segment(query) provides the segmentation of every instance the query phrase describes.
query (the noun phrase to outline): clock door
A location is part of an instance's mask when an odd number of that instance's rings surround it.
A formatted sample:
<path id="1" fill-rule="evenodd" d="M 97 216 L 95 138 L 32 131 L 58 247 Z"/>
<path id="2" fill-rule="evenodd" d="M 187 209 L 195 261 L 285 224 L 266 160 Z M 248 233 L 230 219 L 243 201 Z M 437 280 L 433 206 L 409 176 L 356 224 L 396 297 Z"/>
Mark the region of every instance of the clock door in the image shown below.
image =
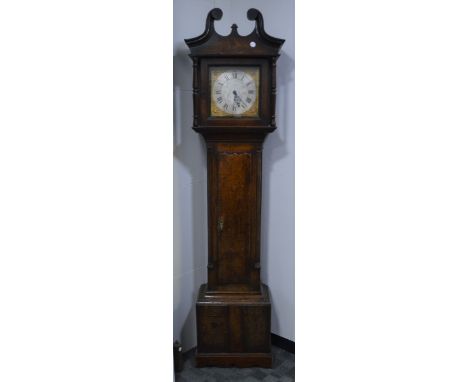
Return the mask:
<path id="1" fill-rule="evenodd" d="M 259 156 L 252 145 L 242 144 L 217 144 L 216 165 L 217 169 L 214 181 L 217 185 L 217 191 L 212 200 L 211 206 L 213 213 L 212 231 L 214 248 L 213 258 L 216 265 L 213 270 L 216 276 L 212 278 L 214 289 L 225 292 L 232 291 L 259 291 L 260 285 L 258 260 L 259 238 L 258 217 L 259 211 L 259 178 L 257 172 L 259 165 Z"/>

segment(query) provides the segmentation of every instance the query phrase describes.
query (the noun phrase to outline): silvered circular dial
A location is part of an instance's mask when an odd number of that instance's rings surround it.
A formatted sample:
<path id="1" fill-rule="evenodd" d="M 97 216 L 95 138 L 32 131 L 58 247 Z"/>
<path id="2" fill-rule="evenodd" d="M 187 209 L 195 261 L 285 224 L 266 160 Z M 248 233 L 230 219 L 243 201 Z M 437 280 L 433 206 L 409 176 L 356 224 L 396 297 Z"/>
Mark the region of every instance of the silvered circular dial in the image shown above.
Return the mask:
<path id="1" fill-rule="evenodd" d="M 212 91 L 212 96 L 217 108 L 225 113 L 233 115 L 241 115 L 250 109 L 254 104 L 257 94 L 256 84 L 252 77 L 244 71 L 236 69 L 223 72 L 215 79 Z"/>

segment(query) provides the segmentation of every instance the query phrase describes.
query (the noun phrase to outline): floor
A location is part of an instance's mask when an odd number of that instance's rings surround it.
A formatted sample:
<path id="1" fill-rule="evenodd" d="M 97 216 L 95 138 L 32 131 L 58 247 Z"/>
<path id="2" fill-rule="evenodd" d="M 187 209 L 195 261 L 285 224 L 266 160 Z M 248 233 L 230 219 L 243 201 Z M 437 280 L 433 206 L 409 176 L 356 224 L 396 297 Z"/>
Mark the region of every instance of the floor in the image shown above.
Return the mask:
<path id="1" fill-rule="evenodd" d="M 295 365 L 295 355 L 277 347 L 272 346 L 273 360 L 273 369 L 255 368 L 222 368 L 214 367 L 196 368 L 194 360 L 195 351 L 193 350 L 185 354 L 184 366 L 182 372 L 176 374 L 175 382 L 229 382 L 233 381 L 244 382 L 254 382 L 258 381 L 271 382 L 289 382 L 294 381 Z"/>

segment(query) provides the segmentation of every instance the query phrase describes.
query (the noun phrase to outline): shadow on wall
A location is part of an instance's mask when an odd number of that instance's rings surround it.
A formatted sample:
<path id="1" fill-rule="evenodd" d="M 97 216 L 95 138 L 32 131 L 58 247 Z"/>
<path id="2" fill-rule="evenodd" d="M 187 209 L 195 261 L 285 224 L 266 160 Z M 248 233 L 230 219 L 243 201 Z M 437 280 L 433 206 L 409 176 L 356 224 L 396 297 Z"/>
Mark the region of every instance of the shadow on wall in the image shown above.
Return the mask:
<path id="1" fill-rule="evenodd" d="M 184 171 L 190 180 L 188 200 L 183 203 L 190 211 L 185 210 L 178 211 L 179 218 L 173 220 L 179 222 L 179 226 L 174 226 L 174 240 L 183 241 L 192 238 L 191 242 L 173 246 L 181 249 L 178 253 L 174 253 L 174 271 L 179 277 L 174 282 L 179 284 L 173 288 L 174 294 L 174 321 L 180 317 L 178 328 L 175 327 L 174 337 L 180 339 L 185 351 L 196 344 L 195 304 L 199 286 L 205 280 L 207 256 L 206 251 L 207 232 L 206 223 L 206 155 L 205 145 L 201 136 L 192 130 L 193 116 L 192 89 L 192 62 L 188 55 L 188 50 L 182 42 L 177 48 L 173 61 L 173 77 L 174 92 L 173 125 L 174 167 L 177 163 L 177 171 Z M 178 185 L 174 184 L 175 203 L 180 203 Z M 183 274 L 182 267 L 189 272 L 187 275 Z M 192 219 L 188 222 L 182 220 L 186 218 Z M 177 332 L 182 322 L 181 332 Z M 187 195 L 180 196 L 187 199 Z M 187 313 L 187 306 L 191 307 Z"/>
<path id="2" fill-rule="evenodd" d="M 269 235 L 271 231 L 269 227 L 272 223 L 270 210 L 271 202 L 272 183 L 271 176 L 275 163 L 288 156 L 287 147 L 294 147 L 288 143 L 288 139 L 294 139 L 294 134 L 288 134 L 288 130 L 295 128 L 294 119 L 294 85 L 294 74 L 295 64 L 294 59 L 287 55 L 282 53 L 277 62 L 277 92 L 276 117 L 277 130 L 267 136 L 264 146 L 262 166 L 262 214 L 261 243 L 262 281 L 264 282 L 268 279 L 266 273 L 269 268 L 271 252 L 269 246 L 270 240 Z M 279 320 L 276 308 L 275 300 L 275 296 L 272 292 L 271 296 L 272 308 L 272 328 L 279 328 Z M 291 194 L 294 195 L 294 183 L 287 186 L 291 187 Z M 291 98 L 293 107 L 291 109 Z"/>

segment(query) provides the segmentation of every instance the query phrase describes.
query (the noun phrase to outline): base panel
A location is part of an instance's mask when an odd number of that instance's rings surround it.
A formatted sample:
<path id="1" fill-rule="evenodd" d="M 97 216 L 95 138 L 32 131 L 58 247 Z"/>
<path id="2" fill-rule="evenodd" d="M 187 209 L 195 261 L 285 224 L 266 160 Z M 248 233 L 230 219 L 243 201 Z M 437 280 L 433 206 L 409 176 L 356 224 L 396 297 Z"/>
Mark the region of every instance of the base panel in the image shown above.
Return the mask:
<path id="1" fill-rule="evenodd" d="M 261 292 L 256 294 L 238 293 L 234 294 L 212 293 L 206 291 L 206 284 L 201 286 L 196 306 L 197 324 L 197 348 L 196 363 L 198 367 L 209 366 L 222 366 L 251 367 L 256 366 L 270 368 L 272 364 L 271 345 L 271 304 L 267 285 L 262 285 Z"/>

